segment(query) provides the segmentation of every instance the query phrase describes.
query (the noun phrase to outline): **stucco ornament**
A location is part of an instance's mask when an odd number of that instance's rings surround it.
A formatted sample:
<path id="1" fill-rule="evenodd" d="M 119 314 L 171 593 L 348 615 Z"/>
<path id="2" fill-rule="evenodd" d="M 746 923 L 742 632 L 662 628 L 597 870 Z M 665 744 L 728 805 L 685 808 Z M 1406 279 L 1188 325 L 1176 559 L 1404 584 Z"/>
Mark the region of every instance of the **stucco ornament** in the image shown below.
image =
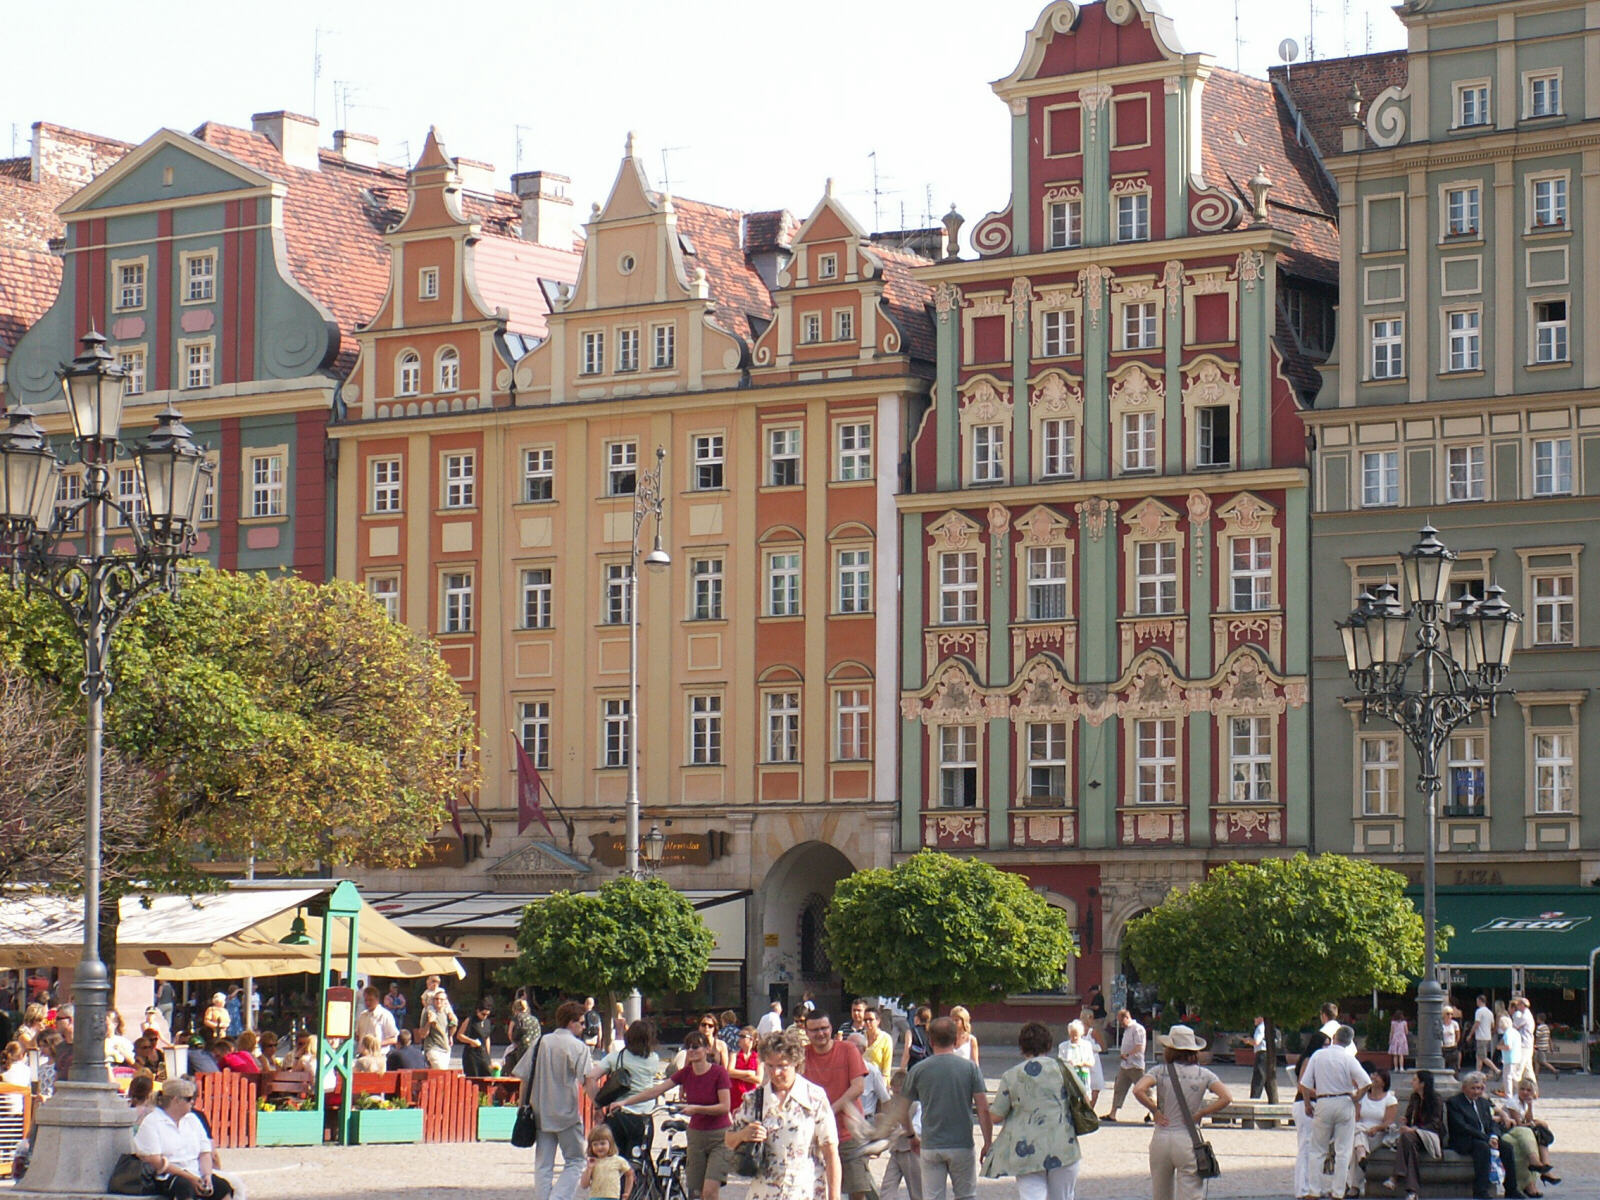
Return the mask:
<path id="1" fill-rule="evenodd" d="M 1182 307 L 1183 270 L 1182 263 L 1177 260 L 1170 260 L 1165 264 L 1161 282 L 1161 286 L 1166 296 L 1168 314 L 1175 317 Z"/>
<path id="2" fill-rule="evenodd" d="M 929 527 L 929 531 L 933 538 L 935 550 L 943 551 L 961 551 L 977 548 L 978 525 L 958 512 L 949 512 Z"/>
<path id="3" fill-rule="evenodd" d="M 1054 415 L 1072 412 L 1083 403 L 1082 388 L 1062 372 L 1050 371 L 1043 376 L 1031 392 L 1031 407 L 1048 415 Z"/>
<path id="4" fill-rule="evenodd" d="M 962 305 L 963 301 L 961 290 L 955 285 L 948 282 L 942 282 L 934 290 L 934 304 L 936 313 L 941 323 L 948 323 L 951 313 Z"/>
<path id="5" fill-rule="evenodd" d="M 1026 329 L 1028 325 L 1029 306 L 1033 295 L 1031 284 L 1027 277 L 1018 277 L 1013 282 L 1010 294 L 1010 299 L 1013 309 L 1013 319 L 1016 329 Z"/>
<path id="6" fill-rule="evenodd" d="M 1114 89 L 1106 83 L 1082 88 L 1079 94 L 1084 109 L 1088 116 L 1088 133 L 1091 140 L 1097 136 L 1097 123 L 1100 110 L 1111 97 Z"/>
<path id="7" fill-rule="evenodd" d="M 964 389 L 962 407 L 973 420 L 986 423 L 1005 419 L 1011 408 L 1010 392 L 997 388 L 988 378 L 980 378 Z"/>
<path id="8" fill-rule="evenodd" d="M 1237 276 L 1246 292 L 1253 292 L 1258 282 L 1264 277 L 1265 259 L 1261 251 L 1248 250 L 1241 253 L 1238 261 Z"/>
<path id="9" fill-rule="evenodd" d="M 1118 503 L 1099 497 L 1092 497 L 1075 505 L 1074 510 L 1079 518 L 1080 524 L 1092 541 L 1099 542 L 1104 535 L 1108 518 L 1117 511 Z"/>
<path id="10" fill-rule="evenodd" d="M 1107 287 L 1114 274 L 1107 268 L 1096 263 L 1091 263 L 1079 272 L 1079 292 L 1083 297 L 1092 327 L 1098 328 Z"/>

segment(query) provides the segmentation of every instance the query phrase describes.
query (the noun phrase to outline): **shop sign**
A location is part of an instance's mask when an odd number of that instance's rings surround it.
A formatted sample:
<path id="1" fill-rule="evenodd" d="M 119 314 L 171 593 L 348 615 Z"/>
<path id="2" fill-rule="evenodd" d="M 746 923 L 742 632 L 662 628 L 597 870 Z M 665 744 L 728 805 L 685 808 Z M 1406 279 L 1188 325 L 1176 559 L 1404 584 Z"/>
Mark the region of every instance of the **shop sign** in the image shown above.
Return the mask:
<path id="1" fill-rule="evenodd" d="M 667 834 L 660 867 L 693 866 L 705 866 L 727 854 L 730 834 L 718 831 L 704 833 L 672 832 Z M 621 867 L 625 860 L 625 849 L 623 836 L 615 834 L 596 834 L 591 836 L 594 858 L 607 867 Z"/>
<path id="2" fill-rule="evenodd" d="M 1538 917 L 1497 917 L 1473 929 L 1473 933 L 1568 933 L 1592 919 L 1587 915 L 1571 916 L 1559 911 L 1542 912 Z"/>

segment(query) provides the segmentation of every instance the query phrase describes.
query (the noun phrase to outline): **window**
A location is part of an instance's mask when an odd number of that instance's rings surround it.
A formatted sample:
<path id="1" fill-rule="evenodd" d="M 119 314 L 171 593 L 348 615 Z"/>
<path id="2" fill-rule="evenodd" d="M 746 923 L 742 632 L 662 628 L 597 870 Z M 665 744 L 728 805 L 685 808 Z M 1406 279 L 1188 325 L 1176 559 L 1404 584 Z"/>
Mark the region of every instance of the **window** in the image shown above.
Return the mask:
<path id="1" fill-rule="evenodd" d="M 718 490 L 724 487 L 724 435 L 697 435 L 692 441 L 693 450 L 694 490 Z"/>
<path id="2" fill-rule="evenodd" d="M 629 563 L 607 563 L 604 569 L 604 583 L 602 623 L 610 625 L 623 625 L 630 623 L 632 594 Z"/>
<path id="3" fill-rule="evenodd" d="M 249 459 L 250 498 L 249 516 L 253 518 L 278 517 L 284 514 L 284 457 L 280 454 L 253 455 Z"/>
<path id="4" fill-rule="evenodd" d="M 1398 465 L 1398 452 L 1394 450 L 1364 452 L 1361 457 L 1362 469 L 1362 505 L 1367 507 L 1399 505 Z"/>
<path id="5" fill-rule="evenodd" d="M 1253 536 L 1236 536 L 1231 539 L 1230 589 L 1232 610 L 1237 612 L 1266 610 L 1273 607 L 1272 582 L 1272 542 L 1269 536 L 1257 535 Z"/>
<path id="6" fill-rule="evenodd" d="M 473 628 L 473 574 L 469 572 L 446 572 L 443 576 L 443 603 L 441 632 L 447 634 L 469 633 Z"/>
<path id="7" fill-rule="evenodd" d="M 630 441 L 609 443 L 607 447 L 607 494 L 611 496 L 634 495 L 636 487 L 637 455 L 637 443 Z"/>
<path id="8" fill-rule="evenodd" d="M 1272 719 L 1264 716 L 1235 717 L 1230 720 L 1230 800 L 1235 803 L 1270 803 L 1274 798 L 1271 727 Z"/>
<path id="9" fill-rule="evenodd" d="M 522 613 L 521 627 L 525 629 L 542 629 L 551 627 L 553 615 L 553 593 L 552 572 L 550 568 L 534 568 L 521 571 Z"/>
<path id="10" fill-rule="evenodd" d="M 1149 216 L 1150 197 L 1146 192 L 1116 197 L 1116 241 L 1125 242 L 1148 240 L 1150 236 Z"/>
<path id="11" fill-rule="evenodd" d="M 428 300 L 437 298 L 439 293 L 439 273 L 437 267 L 424 267 L 419 272 L 419 285 L 418 289 L 419 299 Z"/>
<path id="12" fill-rule="evenodd" d="M 723 620 L 724 559 L 718 558 L 693 558 L 690 565 L 691 587 L 691 620 Z"/>
<path id="13" fill-rule="evenodd" d="M 76 532 L 82 527 L 81 510 L 77 512 L 72 511 L 72 506 L 81 501 L 83 493 L 84 475 L 80 471 L 67 470 L 60 473 L 54 519 L 58 529 L 64 532 Z"/>
<path id="14" fill-rule="evenodd" d="M 1041 317 L 1041 355 L 1047 357 L 1071 356 L 1077 354 L 1077 331 L 1075 313 L 1070 310 L 1046 310 Z"/>
<path id="15" fill-rule="evenodd" d="M 1568 360 L 1568 331 L 1567 304 L 1565 300 L 1537 301 L 1533 307 L 1535 327 L 1535 361 L 1539 363 L 1564 362 Z"/>
<path id="16" fill-rule="evenodd" d="M 1068 418 L 1045 419 L 1041 424 L 1042 452 L 1042 472 L 1045 477 L 1070 478 L 1075 475 L 1076 432 L 1074 419 Z"/>
<path id="17" fill-rule="evenodd" d="M 129 263 L 121 263 L 117 265 L 117 298 L 115 306 L 116 310 L 136 310 L 144 307 L 145 293 L 146 266 L 144 261 Z"/>
<path id="18" fill-rule="evenodd" d="M 820 313 L 804 313 L 801 318 L 801 335 L 800 340 L 802 344 L 810 344 L 819 343 L 822 339 L 822 322 Z"/>
<path id="19" fill-rule="evenodd" d="M 1064 803 L 1067 792 L 1067 725 L 1063 722 L 1029 723 L 1027 727 L 1028 752 L 1026 794 L 1028 798 L 1053 800 Z"/>
<path id="20" fill-rule="evenodd" d="M 1532 184 L 1533 212 L 1533 224 L 1535 228 L 1564 227 L 1567 222 L 1567 179 L 1563 177 L 1535 179 Z"/>
<path id="21" fill-rule="evenodd" d="M 1026 618 L 1032 621 L 1063 620 L 1067 615 L 1068 586 L 1067 571 L 1067 548 L 1063 546 L 1029 547 L 1026 560 L 1027 580 Z"/>
<path id="22" fill-rule="evenodd" d="M 1534 811 L 1538 814 L 1556 814 L 1574 812 L 1574 743 L 1572 734 L 1564 732 L 1535 733 L 1533 740 L 1533 748 L 1535 783 Z"/>
<path id="23" fill-rule="evenodd" d="M 602 374 L 605 369 L 605 335 L 603 331 L 588 331 L 582 334 L 582 352 L 581 373 L 588 375 Z"/>
<path id="24" fill-rule="evenodd" d="M 217 472 L 220 456 L 215 452 L 207 453 L 207 462 L 210 468 L 204 475 L 201 493 L 199 521 L 203 523 L 217 521 Z"/>
<path id="25" fill-rule="evenodd" d="M 1400 816 L 1400 740 L 1394 736 L 1376 737 L 1361 737 L 1359 744 L 1361 771 L 1361 812 L 1364 817 Z"/>
<path id="26" fill-rule="evenodd" d="M 1157 468 L 1156 453 L 1157 415 L 1153 412 L 1123 413 L 1122 424 L 1122 463 L 1124 472 L 1153 471 Z"/>
<path id="27" fill-rule="evenodd" d="M 1574 644 L 1575 606 L 1575 581 L 1572 573 L 1563 573 L 1533 575 L 1533 644 L 1537 646 L 1554 646 Z"/>
<path id="28" fill-rule="evenodd" d="M 1174 804 L 1177 800 L 1177 750 L 1176 721 L 1171 719 L 1147 719 L 1135 721 L 1135 802 L 1142 804 Z"/>
<path id="29" fill-rule="evenodd" d="M 1122 350 L 1154 349 L 1157 345 L 1157 320 L 1159 305 L 1153 301 L 1126 304 L 1122 311 Z"/>
<path id="30" fill-rule="evenodd" d="M 1047 249 L 1056 250 L 1076 247 L 1082 245 L 1082 200 L 1063 200 L 1050 202 L 1047 207 Z"/>
<path id="31" fill-rule="evenodd" d="M 1177 612 L 1177 562 L 1175 541 L 1165 540 L 1136 543 L 1135 550 L 1136 612 L 1141 615 L 1171 615 Z"/>
<path id="32" fill-rule="evenodd" d="M 421 369 L 420 358 L 415 352 L 407 352 L 401 356 L 399 364 L 399 375 L 398 394 L 403 396 L 420 394 L 421 386 Z"/>
<path id="33" fill-rule="evenodd" d="M 833 337 L 835 341 L 853 341 L 855 337 L 854 330 L 854 311 L 850 309 L 836 309 L 833 313 Z"/>
<path id="34" fill-rule="evenodd" d="M 471 508 L 475 506 L 475 454 L 469 453 L 445 454 L 444 459 L 444 490 L 443 507 L 449 509 Z"/>
<path id="35" fill-rule="evenodd" d="M 443 393 L 455 392 L 459 389 L 460 379 L 460 360 L 458 352 L 453 348 L 447 348 L 440 352 L 437 362 L 437 391 Z"/>
<path id="36" fill-rule="evenodd" d="M 183 256 L 185 265 L 185 302 L 206 302 L 214 299 L 216 267 L 216 256 L 213 251 L 197 254 Z"/>
<path id="37" fill-rule="evenodd" d="M 1468 127 L 1490 124 L 1489 97 L 1489 86 L 1487 82 L 1456 84 L 1456 127 Z"/>
<path id="38" fill-rule="evenodd" d="M 720 695 L 696 695 L 690 697 L 690 765 L 719 765 L 722 761 L 722 699 Z"/>
<path id="39" fill-rule="evenodd" d="M 1404 323 L 1402 318 L 1377 319 L 1371 322 L 1371 378 L 1376 379 L 1391 379 L 1403 377 L 1405 373 L 1404 356 Z"/>
<path id="40" fill-rule="evenodd" d="M 522 746 L 537 770 L 548 770 L 550 765 L 550 714 L 551 706 L 549 700 L 518 703 L 519 738 Z"/>
<path id="41" fill-rule="evenodd" d="M 800 552 L 780 552 L 768 555 L 767 615 L 778 617 L 791 617 L 800 615 Z"/>
<path id="42" fill-rule="evenodd" d="M 1003 425 L 981 425 L 972 428 L 973 441 L 972 478 L 974 483 L 1003 483 L 1005 479 L 1005 429 Z"/>
<path id="43" fill-rule="evenodd" d="M 548 502 L 553 500 L 553 480 L 554 474 L 553 447 L 539 447 L 524 450 L 523 502 Z"/>
<path id="44" fill-rule="evenodd" d="M 837 426 L 837 476 L 840 481 L 864 481 L 872 478 L 872 427 L 870 423 L 844 423 Z"/>
<path id="45" fill-rule="evenodd" d="M 1482 501 L 1485 497 L 1486 454 L 1484 445 L 1479 444 L 1449 446 L 1446 451 L 1447 471 L 1447 498 L 1449 502 Z"/>
<path id="46" fill-rule="evenodd" d="M 213 372 L 214 344 L 208 339 L 203 341 L 181 343 L 184 348 L 185 374 L 185 389 L 207 388 L 213 385 Z"/>
<path id="47" fill-rule="evenodd" d="M 977 759 L 978 731 L 976 726 L 957 725 L 939 727 L 939 802 L 941 807 L 974 808 L 977 802 Z"/>
<path id="48" fill-rule="evenodd" d="M 630 702 L 627 698 L 605 699 L 602 706 L 603 722 L 603 766 L 610 768 L 626 767 L 629 761 L 631 740 Z"/>
<path id="49" fill-rule="evenodd" d="M 398 623 L 400 619 L 400 582 L 397 576 L 386 575 L 368 577 L 368 592 L 372 599 L 378 603 L 390 621 Z"/>
<path id="50" fill-rule="evenodd" d="M 142 522 L 144 518 L 144 499 L 137 468 L 133 466 L 122 466 L 115 470 L 115 499 L 119 506 L 118 512 L 112 519 L 112 523 L 118 526 L 131 527 Z"/>
<path id="51" fill-rule="evenodd" d="M 616 371 L 621 372 L 633 372 L 639 370 L 640 331 L 635 328 L 622 328 L 617 331 L 617 356 Z"/>
<path id="52" fill-rule="evenodd" d="M 837 278 L 838 272 L 838 259 L 836 254 L 820 254 L 818 258 L 818 280 L 828 280 Z"/>
<path id="53" fill-rule="evenodd" d="M 838 582 L 837 611 L 842 614 L 867 613 L 872 611 L 871 550 L 866 548 L 856 549 L 842 549 L 837 552 L 837 578 Z"/>
<path id="54" fill-rule="evenodd" d="M 1228 467 L 1231 463 L 1231 412 L 1227 406 L 1207 406 L 1197 409 L 1197 466 L 1204 468 Z"/>
<path id="55" fill-rule="evenodd" d="M 1446 189 L 1446 235 L 1454 237 L 1476 235 L 1480 228 L 1480 189 L 1476 186 Z"/>
<path id="56" fill-rule="evenodd" d="M 835 759 L 845 761 L 859 761 L 871 758 L 871 707 L 870 692 L 864 688 L 848 688 L 835 691 Z"/>
<path id="57" fill-rule="evenodd" d="M 142 349 L 123 349 L 118 351 L 117 366 L 124 374 L 125 378 L 124 395 L 139 395 L 146 391 L 146 352 Z"/>
<path id="58" fill-rule="evenodd" d="M 1444 816 L 1483 815 L 1486 804 L 1485 737 L 1482 732 L 1452 734 L 1448 743 L 1446 772 L 1447 788 L 1445 799 Z"/>
<path id="59" fill-rule="evenodd" d="M 396 513 L 402 511 L 402 471 L 401 460 L 396 457 L 370 459 L 371 492 L 370 497 L 370 512 L 375 513 Z"/>
<path id="60" fill-rule="evenodd" d="M 979 618 L 979 576 L 978 555 L 976 551 L 951 551 L 940 554 L 940 619 L 943 624 L 975 623 Z"/>
<path id="61" fill-rule="evenodd" d="M 1525 118 L 1532 119 L 1561 115 L 1561 103 L 1561 76 L 1557 73 L 1531 75 L 1527 80 L 1527 89 L 1525 109 Z"/>
<path id="62" fill-rule="evenodd" d="M 674 367 L 675 363 L 675 324 L 659 324 L 652 326 L 652 367 L 657 369 Z"/>
<path id="63" fill-rule="evenodd" d="M 1534 492 L 1536 496 L 1565 495 L 1573 491 L 1572 468 L 1572 443 L 1570 438 L 1535 439 L 1533 446 L 1534 472 Z"/>
<path id="64" fill-rule="evenodd" d="M 767 439 L 768 457 L 767 481 L 769 486 L 781 487 L 796 486 L 800 481 L 800 428 L 776 428 L 768 430 Z"/>
<path id="65" fill-rule="evenodd" d="M 792 763 L 800 760 L 800 698 L 797 692 L 785 691 L 765 694 L 765 735 L 764 761 L 775 763 Z"/>

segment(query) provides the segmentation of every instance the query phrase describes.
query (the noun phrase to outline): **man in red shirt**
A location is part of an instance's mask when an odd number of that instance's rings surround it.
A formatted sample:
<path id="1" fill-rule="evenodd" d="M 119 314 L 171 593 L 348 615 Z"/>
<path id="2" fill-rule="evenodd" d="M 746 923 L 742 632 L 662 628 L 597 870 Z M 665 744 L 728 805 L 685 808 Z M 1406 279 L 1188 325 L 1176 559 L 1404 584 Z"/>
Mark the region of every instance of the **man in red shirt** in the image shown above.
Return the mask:
<path id="1" fill-rule="evenodd" d="M 806 1016 L 806 1028 L 809 1040 L 802 1075 L 827 1093 L 838 1124 L 841 1165 L 841 1192 L 857 1200 L 871 1194 L 873 1187 L 865 1159 L 855 1152 L 862 1142 L 852 1134 L 862 1117 L 861 1095 L 865 1086 L 867 1071 L 861 1052 L 847 1040 L 834 1040 L 831 1018 L 823 1011 L 815 1009 Z"/>

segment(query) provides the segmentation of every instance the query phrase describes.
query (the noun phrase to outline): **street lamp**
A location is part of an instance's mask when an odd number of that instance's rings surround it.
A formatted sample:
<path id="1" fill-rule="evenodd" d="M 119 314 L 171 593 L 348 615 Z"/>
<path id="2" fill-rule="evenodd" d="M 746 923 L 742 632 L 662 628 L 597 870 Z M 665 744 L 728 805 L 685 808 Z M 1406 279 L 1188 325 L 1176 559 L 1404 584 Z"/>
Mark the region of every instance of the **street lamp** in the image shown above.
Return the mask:
<path id="1" fill-rule="evenodd" d="M 1419 1067 L 1443 1078 L 1442 1021 L 1444 994 L 1436 976 L 1436 855 L 1440 758 L 1454 729 L 1479 713 L 1495 716 L 1499 699 L 1513 692 L 1504 687 L 1520 618 L 1505 604 L 1501 587 L 1489 586 L 1482 601 L 1463 598 L 1453 619 L 1449 613 L 1449 583 L 1454 556 L 1430 525 L 1423 528 L 1419 541 L 1400 557 L 1410 606 L 1403 604 L 1392 582 L 1361 596 L 1347 621 L 1338 623 L 1349 675 L 1358 689 L 1363 723 L 1372 715 L 1392 722 L 1414 747 L 1421 765 L 1417 786 L 1424 799 L 1425 823 L 1424 873 L 1425 965 L 1418 991 Z M 1413 617 L 1417 623 L 1415 648 L 1406 649 L 1406 635 Z"/>
<path id="2" fill-rule="evenodd" d="M 640 472 L 635 479 L 631 556 L 627 587 L 630 630 L 628 780 L 625 835 L 625 873 L 632 878 L 641 878 L 640 851 L 639 738 L 638 734 L 639 684 L 638 632 L 639 626 L 638 585 L 641 553 L 640 535 L 647 520 L 654 519 L 654 545 L 644 557 L 644 564 L 657 573 L 670 565 L 671 559 L 662 542 L 664 448 L 658 445 L 654 470 Z M 629 1024 L 642 1016 L 642 997 L 637 989 L 632 989 L 627 999 L 626 1016 Z"/>
<path id="3" fill-rule="evenodd" d="M 16 584 L 48 594 L 58 603 L 81 639 L 86 661 L 82 688 L 87 708 L 82 956 L 74 975 L 75 1032 L 72 1080 L 59 1085 L 53 1102 L 40 1112 L 29 1190 L 101 1192 L 126 1135 L 126 1108 L 108 1077 L 105 1050 L 109 979 L 100 955 L 101 805 L 104 703 L 112 688 L 109 673 L 110 640 L 117 625 L 151 591 L 177 591 L 181 561 L 191 549 L 200 494 L 209 467 L 177 411 L 169 407 L 157 417 L 157 428 L 130 453 L 141 492 L 136 500 L 111 489 L 111 470 L 118 457 L 125 374 L 115 366 L 104 337 L 91 328 L 76 359 L 59 370 L 65 402 L 73 423 L 75 455 L 85 468 L 81 497 L 57 509 L 61 466 L 33 415 L 26 407 L 11 411 L 0 440 L 0 559 Z M 131 547 L 107 551 L 105 532 L 113 524 L 128 529 Z"/>
<path id="4" fill-rule="evenodd" d="M 648 871 L 652 873 L 659 869 L 664 858 L 667 838 L 658 825 L 652 824 L 649 832 L 643 837 L 641 850 L 644 862 Z"/>

